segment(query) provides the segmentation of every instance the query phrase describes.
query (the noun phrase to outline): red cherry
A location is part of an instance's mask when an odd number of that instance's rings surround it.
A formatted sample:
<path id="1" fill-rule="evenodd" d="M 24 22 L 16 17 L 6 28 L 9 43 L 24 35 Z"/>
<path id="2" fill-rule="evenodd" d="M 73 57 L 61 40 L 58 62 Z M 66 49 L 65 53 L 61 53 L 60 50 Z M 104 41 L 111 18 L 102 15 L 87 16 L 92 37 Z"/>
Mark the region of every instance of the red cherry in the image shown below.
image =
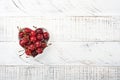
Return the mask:
<path id="1" fill-rule="evenodd" d="M 25 44 L 23 40 L 20 40 L 19 43 L 23 48 Z"/>
<path id="2" fill-rule="evenodd" d="M 29 47 L 29 45 L 27 44 L 23 46 L 26 48 L 24 49 L 28 49 Z"/>
<path id="3" fill-rule="evenodd" d="M 37 56 L 37 55 L 42 53 L 43 51 L 47 46 L 47 42 L 49 38 L 49 33 L 45 30 L 42 28 L 37 28 L 35 31 L 30 29 L 31 28 L 22 28 L 24 29 L 19 29 L 19 33 L 18 36 L 20 41 L 19 42 L 19 43 L 25 50 L 26 55 L 33 56 L 33 57 Z"/>
<path id="4" fill-rule="evenodd" d="M 36 32 L 32 30 L 31 32 L 31 36 L 36 36 Z"/>
<path id="5" fill-rule="evenodd" d="M 37 39 L 41 41 L 42 39 L 43 41 L 43 35 L 42 34 L 38 34 L 37 37 Z"/>
<path id="6" fill-rule="evenodd" d="M 31 36 L 30 39 L 31 42 L 36 42 L 36 37 L 35 36 Z"/>
<path id="7" fill-rule="evenodd" d="M 38 28 L 34 31 L 38 34 L 42 34 L 43 33 L 43 29 L 42 28 Z"/>
<path id="8" fill-rule="evenodd" d="M 22 30 L 24 31 L 22 32 L 29 33 L 31 32 L 31 29 L 29 28 L 23 28 Z"/>
<path id="9" fill-rule="evenodd" d="M 50 39 L 49 38 L 49 33 L 48 32 L 44 32 L 43 35 L 46 40 Z"/>
<path id="10" fill-rule="evenodd" d="M 37 48 L 36 52 L 39 54 L 41 54 L 43 52 L 42 48 Z"/>
<path id="11" fill-rule="evenodd" d="M 41 45 L 43 49 L 47 47 L 47 44 L 43 42 Z"/>
<path id="12" fill-rule="evenodd" d="M 30 54 L 34 57 L 38 55 L 39 54 L 35 51 L 34 51 Z"/>
<path id="13" fill-rule="evenodd" d="M 41 42 L 37 41 L 35 44 L 36 49 L 37 48 L 41 46 Z"/>
<path id="14" fill-rule="evenodd" d="M 26 42 L 27 44 L 28 40 L 25 36 L 24 38 L 20 39 L 24 41 L 25 44 Z"/>
<path id="15" fill-rule="evenodd" d="M 28 42 L 28 39 L 24 37 L 24 38 L 21 39 L 19 43 L 22 47 Z"/>
<path id="16" fill-rule="evenodd" d="M 29 40 L 30 36 L 31 35 L 27 34 L 23 36 Z"/>
<path id="17" fill-rule="evenodd" d="M 22 38 L 23 38 L 24 34 L 23 32 L 19 32 L 19 39 Z"/>
<path id="18" fill-rule="evenodd" d="M 35 46 L 32 44 L 27 48 L 33 51 L 34 49 L 35 51 Z"/>
<path id="19" fill-rule="evenodd" d="M 31 50 L 27 49 L 25 51 L 26 55 L 31 55 Z"/>

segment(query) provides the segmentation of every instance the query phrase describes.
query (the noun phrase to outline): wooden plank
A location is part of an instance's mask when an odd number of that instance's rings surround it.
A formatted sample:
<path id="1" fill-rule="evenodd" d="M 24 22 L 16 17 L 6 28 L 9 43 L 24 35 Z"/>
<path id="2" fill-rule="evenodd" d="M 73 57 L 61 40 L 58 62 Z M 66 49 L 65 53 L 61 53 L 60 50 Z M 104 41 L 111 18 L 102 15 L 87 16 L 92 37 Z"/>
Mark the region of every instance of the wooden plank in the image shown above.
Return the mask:
<path id="1" fill-rule="evenodd" d="M 16 41 L 18 40 L 17 36 L 18 34 L 17 26 L 24 27 L 31 27 L 31 29 L 33 25 L 35 26 L 42 27 L 46 28 L 50 33 L 51 36 L 50 41 L 60 42 L 61 41 L 79 41 L 99 41 L 120 41 L 120 17 L 0 17 L 0 41 Z"/>
<path id="2" fill-rule="evenodd" d="M 19 57 L 19 55 L 24 53 L 24 51 L 23 51 L 19 53 L 20 50 L 24 50 L 19 46 L 19 43 L 11 42 L 2 42 L 4 43 L 0 43 L 0 65 L 28 65 L 35 64 L 33 65 L 48 64 L 46 65 L 53 64 L 57 65 L 62 64 L 62 65 L 66 64 L 69 64 L 74 65 L 72 64 L 81 65 L 87 65 L 104 66 L 120 66 L 120 60 L 119 56 L 120 48 L 120 43 L 118 42 L 52 42 L 51 41 L 52 45 L 48 47 L 44 50 L 43 54 L 38 56 L 35 58 L 29 57 L 31 58 L 26 58 L 26 57 L 25 53 L 23 56 Z"/>
<path id="3" fill-rule="evenodd" d="M 58 1 L 54 0 L 36 0 L 38 1 L 34 0 L 8 0 L 10 1 L 3 0 L 2 2 L 1 0 L 0 14 L 1 12 L 0 16 L 56 16 L 60 15 L 64 16 L 68 15 L 69 16 L 107 16 L 110 15 L 108 16 L 118 15 L 118 17 L 120 13 L 120 9 L 119 5 L 120 1 L 118 0 L 88 0 L 62 0 Z"/>
<path id="4" fill-rule="evenodd" d="M 80 79 L 85 80 L 119 80 L 120 78 L 120 67 L 108 67 L 110 66 L 106 67 L 92 66 L 87 66 L 71 65 L 42 65 L 36 66 L 38 65 L 34 66 L 36 65 L 27 66 L 23 65 L 25 66 L 0 66 L 0 80 L 82 80 Z"/>

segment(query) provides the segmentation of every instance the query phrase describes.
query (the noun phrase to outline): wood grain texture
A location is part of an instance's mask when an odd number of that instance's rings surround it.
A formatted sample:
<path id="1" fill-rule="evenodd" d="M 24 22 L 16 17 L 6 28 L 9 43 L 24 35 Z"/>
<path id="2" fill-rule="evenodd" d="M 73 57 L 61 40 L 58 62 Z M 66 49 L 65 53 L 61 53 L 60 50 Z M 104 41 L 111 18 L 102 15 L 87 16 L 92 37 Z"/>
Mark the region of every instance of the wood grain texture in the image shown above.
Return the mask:
<path id="1" fill-rule="evenodd" d="M 120 44 L 119 46 L 120 34 L 120 27 L 119 29 L 120 23 L 120 19 L 118 16 L 116 17 L 87 17 L 81 18 L 75 17 L 71 17 L 71 22 L 69 18 L 58 18 L 56 21 L 56 18 L 52 18 L 53 20 L 46 18 L 14 18 L 16 17 L 8 18 L 0 18 L 0 56 L 0 80 L 120 80 L 120 70 L 118 66 L 120 65 L 119 56 L 119 52 Z M 107 16 L 119 15 L 120 13 L 119 0 L 58 0 L 5 0 L 0 0 L 0 16 L 56 16 L 60 15 L 69 16 Z M 18 47 L 16 35 L 17 35 L 16 26 L 16 25 L 24 27 L 25 26 L 30 26 L 34 25 L 41 26 L 42 23 L 42 26 L 47 28 L 52 34 L 52 38 L 51 40 L 54 44 L 53 50 L 54 54 L 55 47 L 58 47 L 58 52 L 64 52 L 64 56 L 62 56 L 62 60 L 66 60 L 70 64 L 75 63 L 80 64 L 80 62 L 85 65 L 87 64 L 87 66 L 76 65 L 38 65 L 40 66 L 34 65 L 32 66 L 28 64 L 23 61 L 16 55 L 18 50 L 17 47 Z M 68 31 L 75 32 L 78 34 L 73 34 L 67 33 L 64 37 L 63 34 L 58 34 L 60 30 L 60 33 L 66 32 Z M 92 62 L 88 60 L 93 60 L 91 61 L 96 62 L 101 66 L 88 66 Z M 48 64 L 53 63 L 52 59 L 54 60 L 53 56 L 52 58 L 51 60 L 49 57 L 50 62 L 44 60 L 42 61 Z M 75 54 L 80 55 L 80 56 L 82 60 L 79 60 L 79 56 L 78 57 L 74 55 L 73 54 Z M 73 51 L 73 50 L 77 50 L 79 52 L 71 54 Z M 68 49 L 68 45 L 71 48 L 75 47 L 75 49 Z M 111 66 L 111 67 L 108 66 L 104 67 L 106 63 Z M 91 56 L 91 55 L 88 54 L 95 54 L 93 55 L 92 55 L 92 59 L 88 56 Z M 48 27 L 48 25 L 52 26 L 55 28 Z M 67 30 L 63 28 L 67 26 Z M 6 66 L 8 65 L 16 65 L 14 66 Z M 67 51 L 71 52 L 70 55 Z M 27 65 L 25 66 L 19 66 L 21 65 Z M 59 43 L 54 43 L 55 41 Z M 60 43 L 61 41 L 65 43 Z M 71 61 L 75 59 L 76 61 Z M 112 67 L 113 66 L 117 66 L 116 67 Z M 64 45 L 65 47 L 62 46 Z M 60 48 L 62 47 L 63 49 Z M 81 53 L 79 54 L 76 53 Z M 83 55 L 80 54 L 85 54 Z"/>
<path id="2" fill-rule="evenodd" d="M 119 80 L 120 78 L 120 67 L 103 67 L 87 66 L 71 65 L 41 65 L 39 66 L 0 66 L 0 80 Z"/>
<path id="3" fill-rule="evenodd" d="M 69 41 L 88 41 L 103 41 L 107 42 L 112 41 L 120 41 L 120 17 L 0 17 L 0 41 L 17 41 L 17 35 L 18 33 L 17 26 L 24 27 L 29 27 L 33 28 L 32 26 L 44 27 L 45 28 L 49 31 L 51 36 L 50 41 Z"/>
<path id="4" fill-rule="evenodd" d="M 119 54 L 120 50 L 120 23 L 120 17 L 79 17 L 81 16 L 75 17 L 69 17 L 65 16 L 67 17 L 1 17 L 0 20 L 0 44 L 1 54 L 0 59 L 1 57 L 0 64 L 3 65 L 19 65 L 24 64 L 22 65 L 37 64 L 73 64 L 86 65 L 90 65 L 115 66 L 119 66 L 120 64 Z M 51 38 L 49 42 L 53 44 L 47 48 L 46 49 L 43 54 L 39 56 L 34 59 L 33 58 L 27 59 L 25 54 L 22 58 L 23 60 L 17 55 L 19 50 L 23 50 L 22 49 L 19 45 L 18 38 L 18 33 L 17 26 L 23 27 L 27 27 L 34 28 L 31 26 L 37 26 L 46 28 L 50 33 Z M 23 52 L 20 53 L 24 53 L 24 50 Z"/>
<path id="5" fill-rule="evenodd" d="M 108 16 L 118 15 L 119 17 L 120 11 L 120 7 L 119 5 L 120 1 L 118 0 L 58 0 L 60 1 L 52 0 L 1 0 L 0 3 L 0 12 L 1 12 L 0 16 L 56 16 L 60 15 L 64 16 L 62 15 L 73 16 L 107 16 L 110 15 Z"/>
<path id="6" fill-rule="evenodd" d="M 54 64 L 58 65 L 60 64 L 64 65 L 68 64 L 75 65 L 73 64 L 86 65 L 104 66 L 120 66 L 120 60 L 119 55 L 120 49 L 120 43 L 118 42 L 52 42 L 52 45 L 45 49 L 43 54 L 38 56 L 37 57 L 33 59 L 34 58 L 26 58 L 26 57 L 25 53 L 23 56 L 19 57 L 20 54 L 24 53 L 24 51 L 20 52 L 22 53 L 17 53 L 21 50 L 23 50 L 19 45 L 18 43 L 12 42 L 2 42 L 4 43 L 0 43 L 0 65 L 36 65 L 45 64 L 49 65 L 50 64 Z"/>

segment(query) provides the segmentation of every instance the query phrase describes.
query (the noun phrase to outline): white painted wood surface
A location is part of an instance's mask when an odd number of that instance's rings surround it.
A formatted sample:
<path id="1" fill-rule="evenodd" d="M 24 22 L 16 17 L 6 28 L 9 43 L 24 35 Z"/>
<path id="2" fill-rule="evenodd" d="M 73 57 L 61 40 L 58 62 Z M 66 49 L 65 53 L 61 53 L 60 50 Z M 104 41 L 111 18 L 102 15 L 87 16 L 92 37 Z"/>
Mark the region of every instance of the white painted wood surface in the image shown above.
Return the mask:
<path id="1" fill-rule="evenodd" d="M 47 17 L 26 17 L 28 18 L 22 17 L 13 17 L 0 17 L 0 80 L 120 80 L 120 70 L 118 66 L 120 66 L 120 61 L 119 57 L 120 49 L 119 51 L 120 45 L 120 26 L 120 17 L 118 17 L 120 13 L 119 0 L 58 0 L 4 0 L 0 0 L 0 16 L 45 16 Z M 16 25 L 22 26 L 30 26 L 35 25 L 45 27 L 52 33 L 50 42 L 54 43 L 49 48 L 46 53 L 42 57 L 42 59 L 38 58 L 40 60 L 39 64 L 34 62 L 30 59 L 29 63 L 24 62 L 18 57 L 17 53 L 20 48 L 18 47 L 16 35 L 17 35 Z M 63 17 L 62 18 L 56 16 L 117 16 L 115 17 L 84 17 L 80 18 L 76 17 Z M 66 33 L 67 31 L 71 31 L 72 28 L 72 33 L 76 31 L 76 34 Z M 47 16 L 55 16 L 52 20 Z M 67 34 L 63 36 L 62 32 Z M 48 65 L 50 64 L 57 64 L 55 65 Z M 52 27 L 48 27 L 49 24 Z M 88 66 L 82 66 L 86 64 Z M 40 63 L 45 64 L 44 66 Z M 59 65 L 64 64 L 66 65 Z"/>
<path id="2" fill-rule="evenodd" d="M 103 67 L 87 66 L 71 65 L 43 65 L 37 66 L 37 65 L 35 66 L 0 66 L 0 80 L 119 80 L 120 78 L 120 67 Z"/>
<path id="3" fill-rule="evenodd" d="M 72 16 L 70 15 L 75 16 L 109 16 L 118 15 L 119 17 L 120 11 L 120 5 L 119 7 L 120 0 L 58 0 L 60 1 L 56 0 L 0 0 L 0 16 L 48 16 L 46 15 L 55 16 L 61 15 L 64 16 L 62 15 Z"/>
<path id="4" fill-rule="evenodd" d="M 0 20 L 0 26 L 1 24 L 0 31 L 0 50 L 1 48 L 0 64 L 9 65 L 19 65 L 24 64 L 22 65 L 31 64 L 31 65 L 35 64 L 39 65 L 40 64 L 77 64 L 81 65 L 110 66 L 119 66 L 120 64 L 120 58 L 119 60 L 120 52 L 120 25 L 120 17 L 1 17 Z M 43 54 L 36 57 L 35 59 L 31 58 L 24 58 L 27 56 L 25 55 L 22 57 L 23 61 L 19 58 L 18 53 L 18 51 L 23 49 L 19 46 L 18 37 L 18 33 L 17 26 L 24 27 L 30 27 L 34 26 L 32 25 L 47 28 L 50 33 L 51 37 L 49 43 L 52 43 L 52 45 L 45 49 L 44 53 Z"/>

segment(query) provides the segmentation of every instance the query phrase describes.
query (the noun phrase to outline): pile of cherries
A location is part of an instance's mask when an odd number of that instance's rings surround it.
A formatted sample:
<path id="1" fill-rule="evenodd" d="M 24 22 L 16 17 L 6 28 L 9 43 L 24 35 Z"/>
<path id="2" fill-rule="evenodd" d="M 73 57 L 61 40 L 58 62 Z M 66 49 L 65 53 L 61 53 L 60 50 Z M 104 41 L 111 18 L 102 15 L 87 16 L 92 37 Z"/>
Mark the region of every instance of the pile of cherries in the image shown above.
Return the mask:
<path id="1" fill-rule="evenodd" d="M 40 55 L 47 46 L 47 43 L 49 39 L 49 34 L 46 29 L 42 28 L 33 27 L 36 29 L 34 30 L 31 29 L 27 27 L 25 28 L 19 28 L 19 36 L 18 34 L 19 38 L 19 43 L 25 50 L 26 55 L 34 57 L 38 55 L 39 53 Z"/>

